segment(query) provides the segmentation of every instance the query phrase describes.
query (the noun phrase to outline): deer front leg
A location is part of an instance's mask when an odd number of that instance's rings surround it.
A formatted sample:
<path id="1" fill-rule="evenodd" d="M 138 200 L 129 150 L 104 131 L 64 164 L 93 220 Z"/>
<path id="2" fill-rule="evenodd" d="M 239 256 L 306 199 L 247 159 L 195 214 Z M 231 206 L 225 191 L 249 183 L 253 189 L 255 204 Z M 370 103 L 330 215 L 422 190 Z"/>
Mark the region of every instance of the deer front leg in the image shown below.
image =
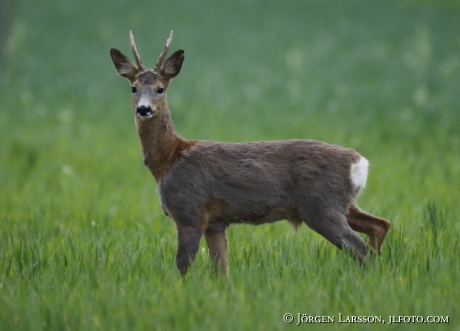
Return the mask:
<path id="1" fill-rule="evenodd" d="M 202 235 L 201 231 L 197 228 L 189 226 L 183 226 L 177 225 L 178 239 L 178 248 L 176 258 L 176 264 L 182 276 L 186 274 L 191 264 L 194 260 L 199 247 L 200 240 Z"/>
<path id="2" fill-rule="evenodd" d="M 216 232 L 208 229 L 205 233 L 205 237 L 209 250 L 210 255 L 212 260 L 213 260 L 213 264 L 214 272 L 219 273 L 219 267 L 223 274 L 228 274 L 227 249 L 227 240 L 225 231 Z"/>

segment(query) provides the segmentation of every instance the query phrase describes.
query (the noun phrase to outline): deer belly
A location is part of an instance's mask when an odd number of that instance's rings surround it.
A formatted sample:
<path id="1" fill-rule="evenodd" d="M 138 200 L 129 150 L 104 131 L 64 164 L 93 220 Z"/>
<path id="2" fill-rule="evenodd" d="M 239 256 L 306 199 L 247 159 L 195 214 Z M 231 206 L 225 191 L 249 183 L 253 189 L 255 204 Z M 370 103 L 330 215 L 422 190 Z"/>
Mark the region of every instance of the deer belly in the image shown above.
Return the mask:
<path id="1" fill-rule="evenodd" d="M 218 217 L 210 219 L 208 225 L 208 229 L 215 231 L 222 231 L 231 224 L 244 224 L 259 225 L 267 223 L 270 223 L 282 220 L 287 220 L 292 218 L 293 212 L 283 208 L 274 208 L 265 213 L 238 213 L 232 214 L 232 213 Z"/>

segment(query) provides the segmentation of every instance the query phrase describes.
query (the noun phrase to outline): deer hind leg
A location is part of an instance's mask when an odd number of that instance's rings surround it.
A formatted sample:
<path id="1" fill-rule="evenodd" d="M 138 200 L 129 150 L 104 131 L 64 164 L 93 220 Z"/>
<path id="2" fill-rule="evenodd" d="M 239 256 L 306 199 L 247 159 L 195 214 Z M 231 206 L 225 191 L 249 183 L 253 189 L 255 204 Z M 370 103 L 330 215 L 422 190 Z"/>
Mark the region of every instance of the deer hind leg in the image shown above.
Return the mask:
<path id="1" fill-rule="evenodd" d="M 202 234 L 199 228 L 188 226 L 183 226 L 177 225 L 178 239 L 178 248 L 176 258 L 176 264 L 182 276 L 186 274 L 191 264 L 194 260 L 199 247 L 200 241 Z"/>
<path id="2" fill-rule="evenodd" d="M 390 222 L 385 219 L 377 217 L 362 211 L 355 205 L 350 206 L 346 216 L 348 223 L 353 230 L 366 234 L 370 240 L 370 245 L 380 254 L 381 250 L 381 246 L 388 231 L 390 227 Z"/>
<path id="3" fill-rule="evenodd" d="M 362 238 L 351 229 L 347 222 L 346 216 L 335 211 L 327 211 L 320 213 L 316 213 L 313 215 L 305 215 L 305 217 L 300 216 L 304 222 L 311 228 L 324 237 L 340 249 L 348 248 L 354 256 L 354 257 L 358 259 L 361 264 L 363 264 L 368 251 L 370 248 Z"/>
<path id="4" fill-rule="evenodd" d="M 217 273 L 221 270 L 223 274 L 228 274 L 227 249 L 227 240 L 225 230 L 218 232 L 207 229 L 205 233 L 205 237 L 209 250 L 210 255 L 212 260 L 213 260 L 213 264 L 214 272 Z"/>

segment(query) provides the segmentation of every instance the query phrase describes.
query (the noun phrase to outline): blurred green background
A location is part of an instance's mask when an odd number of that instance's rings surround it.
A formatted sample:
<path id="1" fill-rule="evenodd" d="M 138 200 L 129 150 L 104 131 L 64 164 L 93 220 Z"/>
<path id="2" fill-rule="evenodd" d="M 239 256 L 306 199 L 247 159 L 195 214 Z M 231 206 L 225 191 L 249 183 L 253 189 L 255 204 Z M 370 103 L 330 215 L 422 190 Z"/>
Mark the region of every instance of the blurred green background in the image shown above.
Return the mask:
<path id="1" fill-rule="evenodd" d="M 228 1 L 102 1 L 10 0 L 0 2 L 0 305 L 4 307 L 0 319 L 9 330 L 118 329 L 230 329 L 287 329 L 281 318 L 284 312 L 372 314 L 458 314 L 459 247 L 460 127 L 460 2 L 452 0 L 350 0 Z M 366 273 L 305 226 L 296 234 L 284 222 L 262 227 L 233 227 L 229 230 L 231 275 L 227 281 L 210 277 L 207 256 L 198 259 L 188 282 L 182 283 L 174 267 L 175 225 L 162 214 L 153 179 L 144 167 L 130 109 L 130 84 L 117 74 L 108 52 L 113 46 L 131 57 L 128 34 L 133 30 L 138 50 L 147 67 L 153 66 L 171 30 L 175 30 L 171 50 L 185 49 L 185 63 L 167 94 L 176 130 L 186 138 L 231 141 L 271 140 L 295 138 L 316 139 L 357 149 L 371 161 L 369 184 L 359 201 L 364 209 L 391 220 L 393 225 L 376 269 Z M 459 322 L 452 317 L 451 324 L 430 327 L 458 328 Z M 129 305 L 122 291 L 131 288 Z M 357 325 L 339 325 L 352 330 Z"/>

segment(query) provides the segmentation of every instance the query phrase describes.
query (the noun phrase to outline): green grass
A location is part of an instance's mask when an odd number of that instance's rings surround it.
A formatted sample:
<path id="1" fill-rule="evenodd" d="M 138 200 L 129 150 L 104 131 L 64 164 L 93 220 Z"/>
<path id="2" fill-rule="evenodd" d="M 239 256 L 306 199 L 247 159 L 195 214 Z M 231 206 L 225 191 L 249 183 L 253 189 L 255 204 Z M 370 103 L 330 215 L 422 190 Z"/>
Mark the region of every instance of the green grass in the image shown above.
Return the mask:
<path id="1" fill-rule="evenodd" d="M 460 97 L 460 6 L 457 1 L 397 0 L 303 1 L 235 1 L 219 4 L 210 0 L 163 2 L 153 1 L 69 2 L 17 0 L 2 4 L 1 42 L 0 95 L 0 330 L 283 330 L 301 328 L 353 330 L 364 329 L 398 330 L 403 329 L 459 330 L 460 228 Z M 204 242 L 189 275 L 182 280 L 174 266 L 176 239 L 174 225 L 161 211 L 153 178 L 144 167 L 130 109 L 128 83 L 118 76 L 108 54 L 111 46 L 129 54 L 128 32 L 132 29 L 145 64 L 152 67 L 171 29 L 175 32 L 172 49 L 185 48 L 185 65 L 168 92 L 175 129 L 187 138 L 238 141 L 302 138 L 317 139 L 357 149 L 371 161 L 369 184 L 358 202 L 362 208 L 393 222 L 381 256 L 364 271 L 350 257 L 304 226 L 297 233 L 285 222 L 257 227 L 239 225 L 228 229 L 230 277 L 214 277 Z M 449 324 L 338 324 L 338 315 L 376 315 L 388 320 L 388 315 L 449 316 Z M 327 325 L 287 324 L 281 319 L 286 312 L 334 316 L 337 322 Z"/>

